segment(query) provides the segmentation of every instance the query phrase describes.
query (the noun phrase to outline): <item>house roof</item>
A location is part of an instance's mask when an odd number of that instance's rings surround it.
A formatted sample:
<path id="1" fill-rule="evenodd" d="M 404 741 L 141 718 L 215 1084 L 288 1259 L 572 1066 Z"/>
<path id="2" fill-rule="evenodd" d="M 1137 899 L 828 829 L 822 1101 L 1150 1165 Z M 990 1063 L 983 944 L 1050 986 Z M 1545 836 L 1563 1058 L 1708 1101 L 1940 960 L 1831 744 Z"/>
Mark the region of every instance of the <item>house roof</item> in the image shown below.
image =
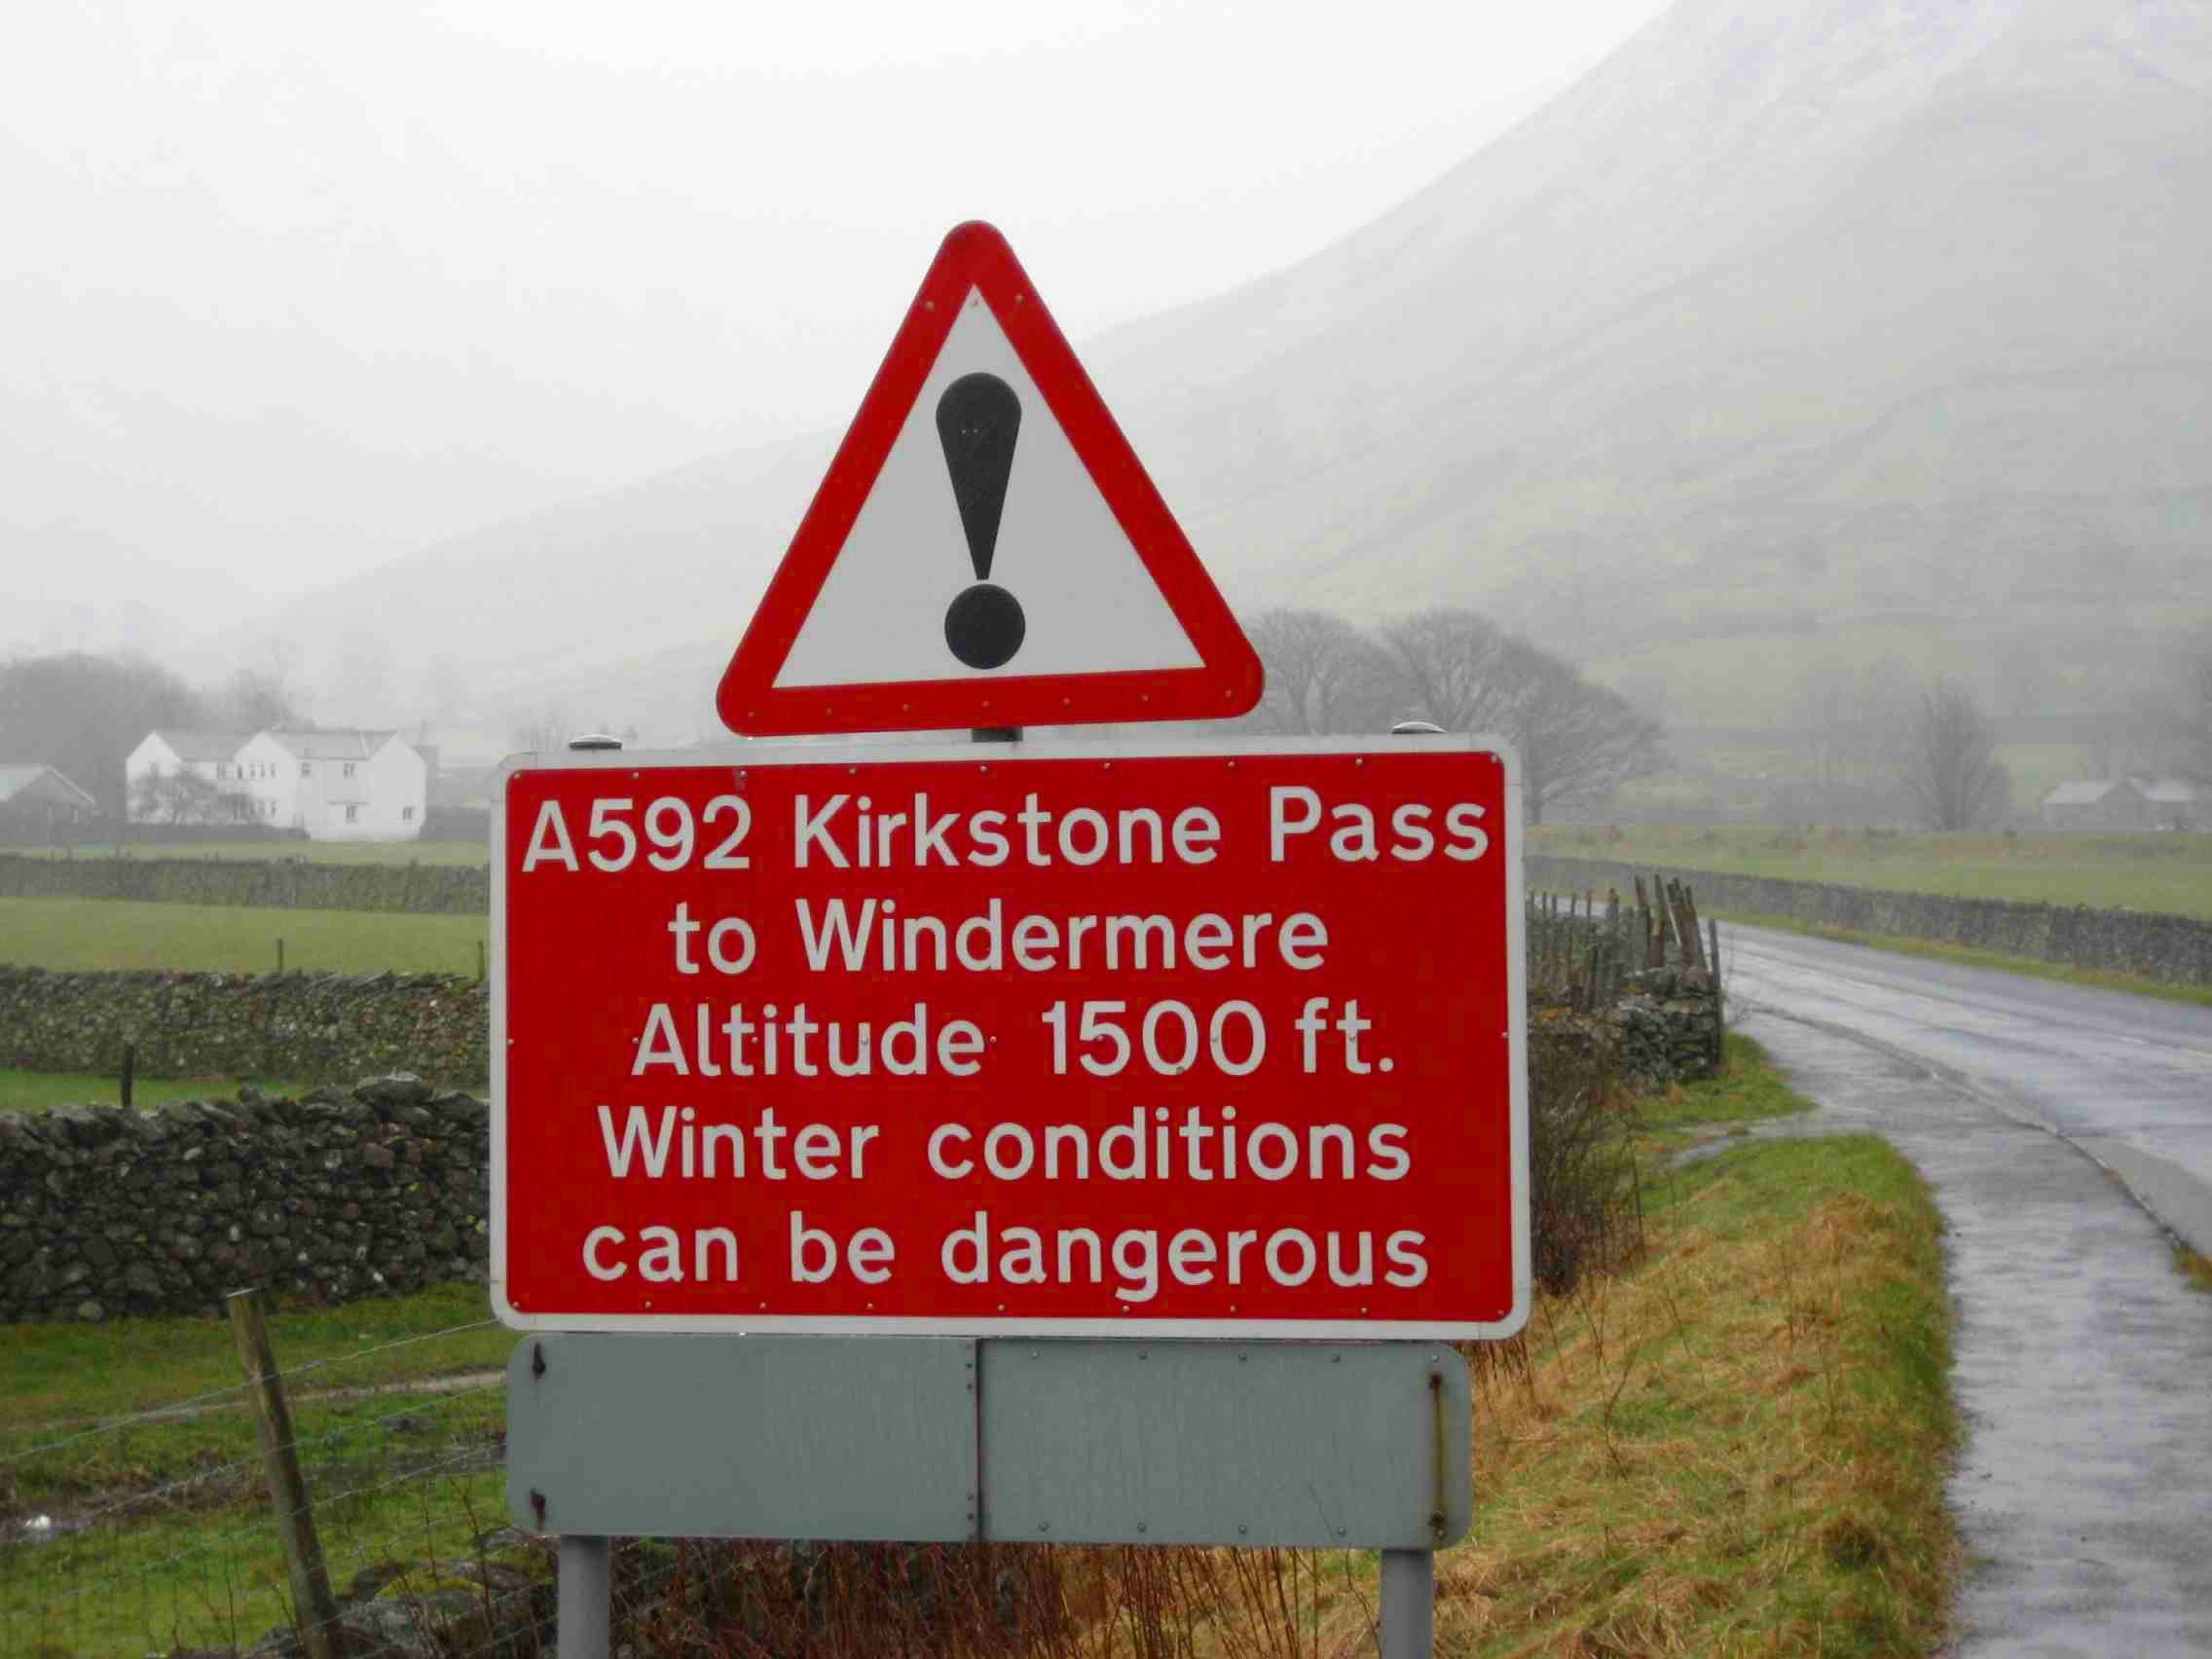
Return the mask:
<path id="1" fill-rule="evenodd" d="M 2155 777 L 2136 781 L 2147 801 L 2159 804 L 2192 804 L 2202 798 L 2202 793 L 2196 785 L 2186 779 L 2171 777 Z"/>
<path id="2" fill-rule="evenodd" d="M 2115 790 L 2120 787 L 2122 780 L 2086 780 L 2064 783 L 2057 786 L 2045 796 L 2043 804 L 2046 806 L 2073 806 L 2093 804 L 2101 801 Z"/>
<path id="3" fill-rule="evenodd" d="M 182 761 L 193 762 L 226 761 L 234 758 L 239 749 L 247 739 L 244 734 L 233 734 L 158 729 L 149 735 L 160 738 Z"/>
<path id="4" fill-rule="evenodd" d="M 308 732 L 270 731 L 265 734 L 300 759 L 363 759 L 371 756 L 396 734 L 389 730 L 342 729 Z"/>
<path id="5" fill-rule="evenodd" d="M 27 791 L 43 780 L 50 780 L 48 791 L 50 796 L 56 792 L 75 798 L 77 804 L 89 811 L 98 812 L 97 802 L 91 794 L 51 765 L 34 762 L 0 763 L 0 803 L 5 803 Z"/>

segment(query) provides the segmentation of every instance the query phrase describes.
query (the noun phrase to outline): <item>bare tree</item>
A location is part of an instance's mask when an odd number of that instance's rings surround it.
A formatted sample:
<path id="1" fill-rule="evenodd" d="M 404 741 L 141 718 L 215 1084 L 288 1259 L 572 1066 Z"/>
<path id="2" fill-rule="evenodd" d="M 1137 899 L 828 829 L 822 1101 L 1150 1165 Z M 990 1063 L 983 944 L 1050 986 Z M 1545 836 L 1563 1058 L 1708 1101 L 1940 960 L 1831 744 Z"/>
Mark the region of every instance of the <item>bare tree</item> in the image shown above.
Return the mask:
<path id="1" fill-rule="evenodd" d="M 1983 827 L 2003 818 L 2009 809 L 2011 785 L 2009 770 L 1995 757 L 1996 734 L 1971 694 L 1951 681 L 1938 679 L 1924 690 L 1913 717 L 1900 765 L 1900 779 L 1924 821 L 1936 830 L 1952 831 Z"/>
<path id="2" fill-rule="evenodd" d="M 1266 670 L 1266 688 L 1260 705 L 1242 721 L 1248 728 L 1274 736 L 1385 731 L 1406 701 L 1406 687 L 1396 658 L 1378 642 L 1339 615 L 1319 610 L 1279 608 L 1259 612 L 1242 624 Z"/>
<path id="3" fill-rule="evenodd" d="M 0 662 L 0 758 L 50 763 L 96 797 L 107 816 L 121 818 L 127 805 L 124 758 L 149 732 L 160 727 L 190 728 L 206 723 L 204 701 L 174 674 L 143 659 L 76 652 Z"/>
<path id="4" fill-rule="evenodd" d="M 187 768 L 172 772 L 148 770 L 131 781 L 129 788 L 129 816 L 133 822 L 177 825 L 206 825 L 243 823 L 247 817 L 245 792 L 225 789 L 212 780 Z"/>
<path id="5" fill-rule="evenodd" d="M 1383 629 L 1383 641 L 1397 658 L 1406 682 L 1407 714 L 1432 721 L 1447 730 L 1494 733 L 1508 740 L 1521 757 L 1523 805 L 1530 825 L 1562 807 L 1598 805 L 1624 782 L 1658 765 L 1663 733 L 1658 722 L 1639 713 L 1619 693 L 1587 681 L 1572 666 L 1467 609 L 1433 609 L 1396 622 Z"/>
<path id="6" fill-rule="evenodd" d="M 1395 656 L 1406 683 L 1407 716 L 1429 720 L 1447 731 L 1473 732 L 1501 730 L 1516 698 L 1517 681 L 1507 662 L 1515 639 L 1488 618 L 1465 608 L 1432 608 L 1390 623 L 1382 630 L 1382 641 Z"/>
<path id="7" fill-rule="evenodd" d="M 1627 780 L 1649 773 L 1660 763 L 1663 733 L 1658 722 L 1640 714 L 1620 693 L 1588 681 L 1566 662 L 1524 645 L 1519 653 L 1527 675 L 1527 689 L 1505 729 L 1521 758 L 1524 807 L 1528 823 L 1540 825 L 1548 814 L 1566 807 L 1599 807 Z"/>

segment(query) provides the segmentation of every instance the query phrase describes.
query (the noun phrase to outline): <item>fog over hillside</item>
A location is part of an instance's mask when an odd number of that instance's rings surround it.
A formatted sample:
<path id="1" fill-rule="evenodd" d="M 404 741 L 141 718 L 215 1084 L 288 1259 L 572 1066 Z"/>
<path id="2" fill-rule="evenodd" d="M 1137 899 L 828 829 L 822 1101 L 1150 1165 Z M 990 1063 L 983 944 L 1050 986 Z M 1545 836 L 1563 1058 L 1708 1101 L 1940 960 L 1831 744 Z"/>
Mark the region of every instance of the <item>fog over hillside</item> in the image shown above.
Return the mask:
<path id="1" fill-rule="evenodd" d="M 2025 679 L 2030 701 L 2059 710 L 2212 608 L 2212 11 L 2194 0 L 1683 0 L 1546 109 L 1370 226 L 1279 276 L 1077 346 L 1215 575 L 1237 604 L 1320 603 L 1369 616 L 1444 601 L 1482 604 L 1688 723 L 1757 724 L 1759 696 L 1809 662 L 1878 659 Z M 451 541 L 302 602 L 276 624 L 292 637 L 336 638 L 366 617 L 406 619 L 350 661 L 357 700 L 415 706 L 442 671 L 491 708 L 538 700 L 707 731 L 713 682 L 822 472 L 834 432 L 739 453 Z M 886 272 L 902 296 L 922 272 Z"/>

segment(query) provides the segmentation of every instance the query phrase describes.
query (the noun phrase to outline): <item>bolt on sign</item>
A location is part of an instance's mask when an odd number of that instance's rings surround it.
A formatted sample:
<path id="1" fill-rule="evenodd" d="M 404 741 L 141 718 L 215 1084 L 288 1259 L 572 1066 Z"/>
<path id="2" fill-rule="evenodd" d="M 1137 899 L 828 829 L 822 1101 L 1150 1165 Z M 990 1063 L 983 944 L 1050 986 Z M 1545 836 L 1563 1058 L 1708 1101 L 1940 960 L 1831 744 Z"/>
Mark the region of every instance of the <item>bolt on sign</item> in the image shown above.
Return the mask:
<path id="1" fill-rule="evenodd" d="M 510 760 L 499 778 L 494 850 L 494 1290 L 501 1318 L 522 1329 L 1436 1339 L 1507 1336 L 1530 1301 L 1518 803 L 1509 753 L 1477 738 L 1128 744 L 743 749 L 719 757 L 609 754 Z"/>

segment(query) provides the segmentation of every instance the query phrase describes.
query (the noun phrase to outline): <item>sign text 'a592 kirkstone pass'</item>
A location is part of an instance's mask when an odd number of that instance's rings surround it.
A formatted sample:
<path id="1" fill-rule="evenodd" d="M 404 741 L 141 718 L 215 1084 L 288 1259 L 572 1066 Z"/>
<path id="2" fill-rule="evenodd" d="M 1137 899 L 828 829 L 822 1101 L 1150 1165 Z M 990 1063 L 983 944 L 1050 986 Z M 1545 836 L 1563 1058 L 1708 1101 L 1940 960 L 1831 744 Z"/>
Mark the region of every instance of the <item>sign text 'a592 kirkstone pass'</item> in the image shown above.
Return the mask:
<path id="1" fill-rule="evenodd" d="M 513 763 L 502 777 L 495 858 L 495 1294 L 503 1318 L 521 1328 L 1069 1334 L 1427 1337 L 1506 1335 L 1525 1317 L 1529 1291 L 1517 807 L 1508 756 L 1477 739 L 1437 738 L 1352 743 L 745 750 L 720 760 L 613 754 Z"/>

